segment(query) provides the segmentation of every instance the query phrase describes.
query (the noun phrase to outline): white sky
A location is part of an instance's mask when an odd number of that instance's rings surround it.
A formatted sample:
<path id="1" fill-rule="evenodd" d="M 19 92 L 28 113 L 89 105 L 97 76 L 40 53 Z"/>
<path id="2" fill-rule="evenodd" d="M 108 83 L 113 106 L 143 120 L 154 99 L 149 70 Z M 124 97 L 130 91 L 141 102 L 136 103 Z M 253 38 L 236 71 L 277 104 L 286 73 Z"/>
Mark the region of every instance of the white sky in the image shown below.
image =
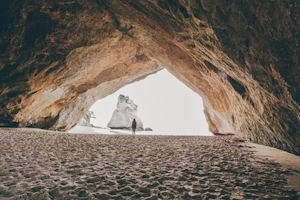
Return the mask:
<path id="1" fill-rule="evenodd" d="M 129 97 L 138 107 L 137 115 L 141 118 L 144 128 L 149 127 L 153 129 L 153 131 L 157 133 L 177 135 L 212 135 L 208 130 L 208 126 L 203 111 L 203 105 L 201 97 L 181 82 L 166 70 L 165 69 L 153 75 L 148 76 L 147 78 L 124 87 L 113 94 L 103 99 L 99 100 L 89 109 L 95 113 L 96 120 L 92 119 L 92 123 L 97 126 L 106 127 L 116 107 L 119 95 L 122 94 Z"/>

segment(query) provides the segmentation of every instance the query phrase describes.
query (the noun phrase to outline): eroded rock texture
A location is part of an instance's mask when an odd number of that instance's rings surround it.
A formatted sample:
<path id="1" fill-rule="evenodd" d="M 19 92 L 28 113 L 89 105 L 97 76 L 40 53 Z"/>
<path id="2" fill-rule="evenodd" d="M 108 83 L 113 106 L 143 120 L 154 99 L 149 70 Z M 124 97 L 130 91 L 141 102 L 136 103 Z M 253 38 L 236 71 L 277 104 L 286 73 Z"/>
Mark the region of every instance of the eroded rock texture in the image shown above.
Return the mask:
<path id="1" fill-rule="evenodd" d="M 205 105 L 205 112 L 211 132 L 219 134 L 233 133 L 246 140 L 283 149 L 300 155 L 299 112 L 300 96 L 299 92 L 300 84 L 298 77 L 299 67 L 299 20 L 298 11 L 299 1 L 285 0 L 271 1 L 247 0 L 243 1 L 205 0 L 84 0 L 67 1 L 47 0 L 42 1 L 34 0 L 23 1 L 9 0 L 0 7 L 0 39 L 1 55 L 0 60 L 1 97 L 0 119 L 3 126 L 30 126 L 51 129 L 67 130 L 74 126 L 96 100 L 103 98 L 124 86 L 165 68 L 202 97 Z"/>

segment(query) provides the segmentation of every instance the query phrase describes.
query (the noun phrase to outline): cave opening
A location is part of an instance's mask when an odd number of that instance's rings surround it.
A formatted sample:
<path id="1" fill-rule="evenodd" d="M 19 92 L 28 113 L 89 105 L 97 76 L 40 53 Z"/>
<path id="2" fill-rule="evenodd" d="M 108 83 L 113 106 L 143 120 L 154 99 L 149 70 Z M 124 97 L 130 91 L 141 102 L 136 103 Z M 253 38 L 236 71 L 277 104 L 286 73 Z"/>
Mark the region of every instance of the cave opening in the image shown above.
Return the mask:
<path id="1" fill-rule="evenodd" d="M 214 135 L 208 131 L 208 125 L 203 110 L 203 104 L 201 96 L 190 89 L 165 69 L 142 80 L 125 86 L 114 93 L 98 101 L 88 110 L 93 112 L 96 118 L 91 118 L 90 123 L 97 127 L 101 127 L 106 128 L 117 105 L 118 98 L 120 94 L 127 96 L 138 106 L 137 115 L 142 119 L 144 129 L 150 127 L 153 131 L 144 132 L 139 132 L 136 134 L 161 135 L 189 135 L 210 136 Z M 91 131 L 91 128 L 79 126 L 77 126 L 68 132 L 87 131 Z M 95 131 L 101 133 L 101 130 Z M 126 131 L 120 131 L 126 134 Z"/>

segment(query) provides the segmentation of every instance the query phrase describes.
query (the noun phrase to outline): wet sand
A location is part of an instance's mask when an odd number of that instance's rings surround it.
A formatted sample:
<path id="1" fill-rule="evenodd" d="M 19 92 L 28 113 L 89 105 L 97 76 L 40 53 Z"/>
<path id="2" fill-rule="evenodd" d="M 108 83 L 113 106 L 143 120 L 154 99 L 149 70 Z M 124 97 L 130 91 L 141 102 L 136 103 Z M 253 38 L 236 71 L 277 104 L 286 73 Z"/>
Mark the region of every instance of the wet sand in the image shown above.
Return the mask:
<path id="1" fill-rule="evenodd" d="M 300 192 L 288 185 L 287 176 L 297 172 L 292 168 L 286 168 L 270 159 L 261 157 L 253 153 L 253 147 L 230 136 L 147 136 L 84 134 L 76 134 L 25 129 L 10 129 L 0 128 L 0 199 L 300 199 Z"/>

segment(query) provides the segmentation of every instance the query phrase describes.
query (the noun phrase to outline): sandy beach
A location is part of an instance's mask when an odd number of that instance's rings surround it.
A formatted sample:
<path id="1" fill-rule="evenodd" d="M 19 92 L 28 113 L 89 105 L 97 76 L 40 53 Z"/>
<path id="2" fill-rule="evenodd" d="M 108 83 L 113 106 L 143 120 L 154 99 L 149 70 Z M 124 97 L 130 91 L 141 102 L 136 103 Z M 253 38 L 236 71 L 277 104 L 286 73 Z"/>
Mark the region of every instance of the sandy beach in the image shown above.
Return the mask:
<path id="1" fill-rule="evenodd" d="M 264 152 L 260 154 L 259 148 L 263 148 L 250 143 L 240 141 L 236 138 L 231 136 L 162 136 L 85 134 L 80 134 L 57 132 L 34 129 L 16 129 L 0 128 L 0 199 L 300 199 L 300 192 L 297 186 L 297 179 L 289 181 L 291 177 L 299 177 L 300 171 L 298 171 L 299 156 L 291 155 L 291 165 L 284 159 L 278 161 L 275 156 Z"/>

